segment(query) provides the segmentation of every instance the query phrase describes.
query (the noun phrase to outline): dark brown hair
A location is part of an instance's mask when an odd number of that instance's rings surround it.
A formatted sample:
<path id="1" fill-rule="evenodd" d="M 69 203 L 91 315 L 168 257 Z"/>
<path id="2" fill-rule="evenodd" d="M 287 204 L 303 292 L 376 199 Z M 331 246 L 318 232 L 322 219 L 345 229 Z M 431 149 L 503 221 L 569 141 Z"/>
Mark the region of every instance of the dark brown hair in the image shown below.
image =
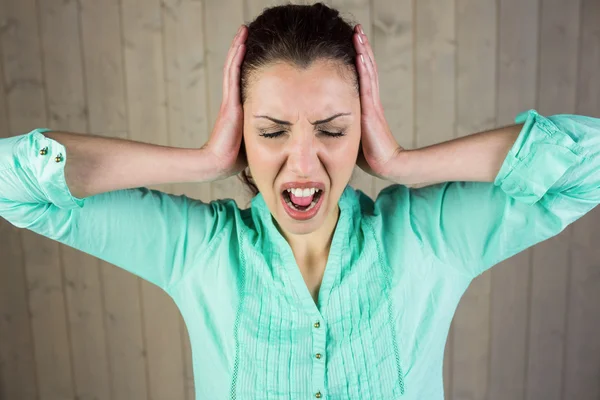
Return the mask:
<path id="1" fill-rule="evenodd" d="M 253 21 L 248 26 L 248 35 L 245 43 L 246 51 L 241 68 L 241 102 L 244 103 L 248 95 L 248 86 L 254 72 L 260 68 L 276 62 L 287 62 L 300 68 L 308 68 L 315 60 L 330 60 L 341 66 L 340 74 L 351 72 L 350 76 L 358 94 L 358 75 L 355 64 L 356 53 L 352 39 L 354 21 L 349 22 L 340 16 L 339 11 L 322 3 L 318 3 L 311 5 L 300 5 L 288 4 L 267 8 Z M 248 172 L 244 170 L 238 176 L 254 197 L 259 191 Z"/>

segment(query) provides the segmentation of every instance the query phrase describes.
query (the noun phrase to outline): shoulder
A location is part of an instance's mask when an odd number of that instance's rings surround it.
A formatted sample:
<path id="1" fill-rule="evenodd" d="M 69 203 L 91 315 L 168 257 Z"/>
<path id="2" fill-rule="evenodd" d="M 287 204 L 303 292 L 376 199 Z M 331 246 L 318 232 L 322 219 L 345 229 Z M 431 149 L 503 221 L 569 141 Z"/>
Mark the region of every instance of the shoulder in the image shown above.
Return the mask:
<path id="1" fill-rule="evenodd" d="M 416 244 L 411 238 L 415 239 L 414 233 L 411 229 L 410 197 L 411 197 L 410 189 L 404 185 L 396 184 L 391 184 L 380 191 L 374 199 L 359 190 L 355 190 L 358 201 L 358 208 L 360 215 L 360 219 L 372 229 L 376 240 L 386 246 L 400 246 L 406 241 Z"/>
<path id="2" fill-rule="evenodd" d="M 360 213 L 364 218 L 375 219 L 396 215 L 400 212 L 402 208 L 406 206 L 410 200 L 410 189 L 404 185 L 396 184 L 392 184 L 382 189 L 377 195 L 374 200 L 362 191 L 357 189 L 354 189 Z"/>
<path id="3" fill-rule="evenodd" d="M 235 236 L 248 210 L 241 209 L 233 198 L 225 198 L 209 200 L 202 200 L 190 197 L 186 197 L 187 208 L 188 234 L 191 239 L 197 237 L 201 239 L 205 248 L 223 240 L 227 240 Z"/>

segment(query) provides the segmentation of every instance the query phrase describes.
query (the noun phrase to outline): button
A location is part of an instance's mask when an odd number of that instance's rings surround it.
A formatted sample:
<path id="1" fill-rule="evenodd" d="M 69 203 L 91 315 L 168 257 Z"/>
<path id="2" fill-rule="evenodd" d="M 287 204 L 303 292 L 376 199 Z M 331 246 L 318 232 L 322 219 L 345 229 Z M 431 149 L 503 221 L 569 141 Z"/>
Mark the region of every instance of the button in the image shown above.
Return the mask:
<path id="1" fill-rule="evenodd" d="M 46 155 L 48 150 L 48 147 L 43 147 L 45 148 L 41 149 L 39 154 L 42 155 Z"/>
<path id="2" fill-rule="evenodd" d="M 317 392 L 315 395 L 316 398 L 321 398 L 322 396 L 320 392 Z"/>
<path id="3" fill-rule="evenodd" d="M 321 327 L 320 326 L 320 322 L 318 321 L 314 323 L 314 327 L 317 328 Z"/>
<path id="4" fill-rule="evenodd" d="M 320 353 L 316 353 L 315 356 L 318 360 L 319 359 L 321 358 L 321 354 Z"/>
<path id="5" fill-rule="evenodd" d="M 57 163 L 62 161 L 63 157 L 62 159 L 62 153 L 58 154 L 55 158 L 55 162 L 57 162 Z"/>

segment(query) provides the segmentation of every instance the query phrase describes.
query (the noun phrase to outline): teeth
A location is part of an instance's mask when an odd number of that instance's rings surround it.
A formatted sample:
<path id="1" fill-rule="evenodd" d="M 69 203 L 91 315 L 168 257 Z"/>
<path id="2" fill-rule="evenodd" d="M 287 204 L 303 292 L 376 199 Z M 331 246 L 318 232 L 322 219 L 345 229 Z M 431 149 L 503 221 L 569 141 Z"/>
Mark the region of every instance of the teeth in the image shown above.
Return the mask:
<path id="1" fill-rule="evenodd" d="M 307 188 L 303 189 L 299 188 L 290 188 L 292 189 L 287 189 L 287 192 L 294 194 L 294 196 L 299 197 L 306 197 L 311 196 L 320 191 L 320 189 L 314 188 Z"/>
<path id="2" fill-rule="evenodd" d="M 295 210 L 300 211 L 300 209 L 293 204 L 289 199 L 286 199 L 286 202 L 289 207 Z M 313 200 L 307 209 L 303 210 L 302 211 L 302 212 L 306 212 L 310 210 L 316 206 L 316 199 L 313 199 Z"/>

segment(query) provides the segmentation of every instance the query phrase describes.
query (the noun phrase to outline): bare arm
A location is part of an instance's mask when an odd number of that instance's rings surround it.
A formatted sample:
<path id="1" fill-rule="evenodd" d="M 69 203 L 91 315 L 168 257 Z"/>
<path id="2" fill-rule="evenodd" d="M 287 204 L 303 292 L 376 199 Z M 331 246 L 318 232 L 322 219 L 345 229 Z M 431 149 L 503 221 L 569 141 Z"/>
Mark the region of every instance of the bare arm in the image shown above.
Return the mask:
<path id="1" fill-rule="evenodd" d="M 50 131 L 43 134 L 48 137 L 55 140 L 65 146 L 69 161 L 65 163 L 65 180 L 73 196 L 83 198 L 100 193 L 123 189 L 148 186 L 157 184 L 187 182 L 205 182 L 213 180 L 215 163 L 209 153 L 202 148 L 178 148 L 139 142 L 123 139 L 68 132 Z"/>
<path id="2" fill-rule="evenodd" d="M 466 181 L 493 182 L 498 173 L 503 162 L 518 136 L 524 124 L 518 124 L 470 135 L 425 147 L 413 150 L 405 150 L 399 153 L 392 169 L 398 176 L 391 176 L 389 180 L 414 188 L 426 186 L 449 181 Z"/>

